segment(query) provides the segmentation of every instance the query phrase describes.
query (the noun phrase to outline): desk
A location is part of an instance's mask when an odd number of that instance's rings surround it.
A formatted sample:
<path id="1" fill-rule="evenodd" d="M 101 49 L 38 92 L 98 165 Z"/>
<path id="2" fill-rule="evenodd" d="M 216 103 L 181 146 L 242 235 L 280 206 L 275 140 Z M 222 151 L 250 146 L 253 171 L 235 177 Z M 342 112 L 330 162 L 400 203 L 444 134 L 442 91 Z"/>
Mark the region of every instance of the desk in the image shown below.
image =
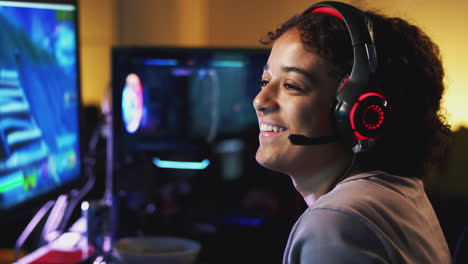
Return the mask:
<path id="1" fill-rule="evenodd" d="M 44 246 L 39 248 L 15 262 L 14 264 L 74 264 L 87 257 L 89 253 L 86 234 L 86 221 L 83 217 L 74 223 L 68 232 L 64 233 L 50 243 Z"/>

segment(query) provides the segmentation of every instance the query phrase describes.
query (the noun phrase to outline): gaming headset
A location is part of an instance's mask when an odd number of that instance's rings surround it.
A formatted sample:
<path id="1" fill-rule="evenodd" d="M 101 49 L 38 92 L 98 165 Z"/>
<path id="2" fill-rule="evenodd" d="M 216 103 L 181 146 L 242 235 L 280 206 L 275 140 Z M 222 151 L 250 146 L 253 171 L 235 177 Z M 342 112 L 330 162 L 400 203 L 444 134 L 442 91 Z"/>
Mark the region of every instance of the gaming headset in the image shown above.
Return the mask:
<path id="1" fill-rule="evenodd" d="M 335 101 L 331 106 L 332 116 L 339 139 L 350 145 L 352 149 L 355 153 L 369 150 L 375 145 L 375 141 L 383 135 L 384 129 L 389 118 L 390 108 L 386 99 L 378 90 L 377 70 L 378 66 L 376 49 L 374 45 L 372 23 L 365 13 L 354 7 L 345 3 L 330 1 L 325 1 L 313 5 L 304 11 L 304 13 L 323 13 L 334 16 L 344 21 L 346 25 L 351 39 L 354 56 L 354 60 L 351 72 L 347 78 L 341 83 L 337 90 Z"/>

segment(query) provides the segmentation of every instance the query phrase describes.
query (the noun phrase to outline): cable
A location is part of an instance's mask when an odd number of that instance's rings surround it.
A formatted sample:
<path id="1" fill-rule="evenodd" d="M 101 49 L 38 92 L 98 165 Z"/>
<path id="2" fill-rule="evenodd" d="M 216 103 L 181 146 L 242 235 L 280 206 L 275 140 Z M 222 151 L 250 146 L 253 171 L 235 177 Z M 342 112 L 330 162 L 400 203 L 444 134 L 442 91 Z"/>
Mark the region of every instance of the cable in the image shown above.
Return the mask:
<path id="1" fill-rule="evenodd" d="M 66 210 L 63 217 L 61 222 L 58 228 L 59 231 L 63 232 L 66 230 L 68 222 L 74 210 L 79 202 L 83 199 L 85 195 L 89 193 L 96 182 L 96 178 L 93 170 L 96 162 L 96 147 L 99 141 L 103 124 L 103 122 L 99 122 L 92 134 L 88 146 L 88 152 L 85 156 L 83 161 L 84 163 L 85 173 L 88 179 L 82 189 L 77 191 L 73 189 L 70 194 L 70 200 L 69 205 Z"/>
<path id="2" fill-rule="evenodd" d="M 348 168 L 344 174 L 333 183 L 326 193 L 330 192 L 332 190 L 342 181 L 347 178 L 356 164 L 357 158 L 357 154 L 353 154 L 353 155 L 350 166 Z"/>
<path id="3" fill-rule="evenodd" d="M 70 219 L 73 212 L 77 205 L 92 188 L 94 186 L 95 182 L 96 179 L 93 171 L 91 166 L 89 167 L 85 167 L 86 171 L 86 173 L 88 176 L 88 180 L 85 184 L 81 190 L 77 191 L 76 190 L 72 191 L 70 196 L 71 196 L 69 204 L 65 212 L 61 222 L 58 228 L 59 231 L 64 232 L 66 229 L 69 219 Z"/>
<path id="4" fill-rule="evenodd" d="M 56 202 L 52 200 L 44 204 L 36 213 L 31 220 L 27 225 L 16 241 L 14 251 L 15 251 L 14 260 L 17 261 L 19 256 L 19 251 L 22 247 L 24 243 L 38 224 L 44 217 L 47 213 L 53 206 Z"/>
<path id="5" fill-rule="evenodd" d="M 56 231 L 58 226 L 61 222 L 68 204 L 68 195 L 62 193 L 55 201 L 55 203 L 51 210 L 43 227 L 42 226 L 42 231 L 40 239 L 40 245 L 45 244 L 57 238 L 61 233 Z"/>

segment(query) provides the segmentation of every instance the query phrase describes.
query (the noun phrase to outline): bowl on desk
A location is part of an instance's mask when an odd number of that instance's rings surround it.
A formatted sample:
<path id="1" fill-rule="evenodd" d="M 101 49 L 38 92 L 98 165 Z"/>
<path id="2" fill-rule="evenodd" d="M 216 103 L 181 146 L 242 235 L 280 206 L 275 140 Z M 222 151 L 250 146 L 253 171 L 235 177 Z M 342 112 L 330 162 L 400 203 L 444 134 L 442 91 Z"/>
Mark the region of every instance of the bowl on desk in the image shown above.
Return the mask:
<path id="1" fill-rule="evenodd" d="M 115 247 L 116 254 L 127 264 L 194 264 L 200 251 L 201 247 L 200 243 L 189 239 L 170 236 L 144 236 L 142 237 L 131 237 L 123 238 L 116 242 Z"/>

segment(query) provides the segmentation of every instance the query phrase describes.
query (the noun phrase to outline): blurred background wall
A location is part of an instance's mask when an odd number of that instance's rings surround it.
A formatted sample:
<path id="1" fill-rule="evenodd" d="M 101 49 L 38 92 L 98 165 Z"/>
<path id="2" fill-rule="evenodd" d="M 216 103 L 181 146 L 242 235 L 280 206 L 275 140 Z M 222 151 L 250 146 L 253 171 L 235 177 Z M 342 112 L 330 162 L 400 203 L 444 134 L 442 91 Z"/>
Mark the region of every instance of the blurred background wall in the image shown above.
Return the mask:
<path id="1" fill-rule="evenodd" d="M 257 38 L 274 29 L 293 14 L 298 13 L 317 1 L 303 0 L 286 1 L 282 0 L 98 0 L 80 0 L 81 61 L 82 81 L 82 98 L 85 105 L 99 105 L 110 85 L 111 47 L 115 45 L 145 45 L 219 47 L 258 47 Z M 443 2 L 434 0 L 381 0 L 377 1 L 363 0 L 344 1 L 365 9 L 378 10 L 390 16 L 398 16 L 408 20 L 424 29 L 440 47 L 446 71 L 446 81 L 447 89 L 444 100 L 444 105 L 449 122 L 456 133 L 456 143 L 451 152 L 445 168 L 427 181 L 429 188 L 439 192 L 450 193 L 456 195 L 468 196 L 468 177 L 464 177 L 468 171 L 467 152 L 468 132 L 464 126 L 468 126 L 468 75 L 463 72 L 468 66 L 468 35 L 466 31 L 468 27 L 468 19 L 465 14 L 468 9 L 468 2 L 463 0 L 447 0 Z"/>

